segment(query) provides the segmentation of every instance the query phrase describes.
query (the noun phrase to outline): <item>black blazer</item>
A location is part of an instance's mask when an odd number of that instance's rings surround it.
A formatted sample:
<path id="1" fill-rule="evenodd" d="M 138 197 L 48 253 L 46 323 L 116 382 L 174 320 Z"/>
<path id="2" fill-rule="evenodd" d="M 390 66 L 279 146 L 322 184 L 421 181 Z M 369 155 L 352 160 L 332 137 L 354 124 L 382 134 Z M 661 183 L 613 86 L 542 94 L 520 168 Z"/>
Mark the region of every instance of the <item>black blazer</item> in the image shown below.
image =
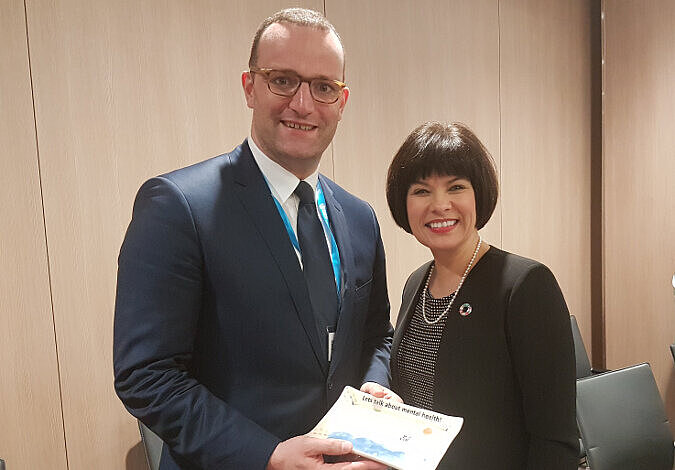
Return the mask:
<path id="1" fill-rule="evenodd" d="M 331 364 L 327 362 L 325 339 L 318 334 L 301 268 L 268 187 L 251 154 L 246 141 L 234 151 L 147 181 L 140 189 L 135 202 L 133 216 L 120 252 L 114 332 L 114 366 L 116 391 L 128 410 L 151 428 L 166 442 L 160 468 L 264 469 L 278 441 L 309 431 L 338 397 L 345 384 L 358 387 L 368 379 L 389 386 L 388 364 L 391 339 L 383 246 L 373 209 L 321 175 L 331 225 L 341 256 L 343 287 L 340 296 L 340 310 Z"/>
<path id="2" fill-rule="evenodd" d="M 465 421 L 462 429 L 441 463 L 439 469 L 474 468 L 483 470 L 564 469 L 577 470 L 578 444 L 575 413 L 575 362 L 569 315 L 563 296 L 552 273 L 540 263 L 491 247 L 472 269 L 449 313 L 438 351 L 434 388 L 434 410 L 446 414 L 463 417 Z M 405 286 L 392 349 L 392 386 L 395 392 L 400 388 L 397 363 L 400 342 L 416 306 L 431 265 L 430 261 L 411 274 Z M 472 313 L 464 318 L 458 312 L 459 306 L 467 302 L 472 306 Z"/>

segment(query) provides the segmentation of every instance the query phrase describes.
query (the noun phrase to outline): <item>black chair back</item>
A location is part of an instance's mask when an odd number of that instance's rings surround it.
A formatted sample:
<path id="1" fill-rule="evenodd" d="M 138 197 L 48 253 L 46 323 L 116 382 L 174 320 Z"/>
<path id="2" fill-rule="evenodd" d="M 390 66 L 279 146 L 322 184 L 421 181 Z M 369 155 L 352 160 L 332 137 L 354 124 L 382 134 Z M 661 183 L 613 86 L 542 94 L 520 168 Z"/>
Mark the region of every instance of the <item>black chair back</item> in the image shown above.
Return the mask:
<path id="1" fill-rule="evenodd" d="M 576 363 L 576 377 L 577 379 L 590 376 L 592 372 L 590 361 L 585 347 L 583 341 L 576 319 L 574 315 L 570 315 L 572 333 L 573 337 Z"/>
<path id="2" fill-rule="evenodd" d="M 674 453 L 673 438 L 663 404 L 654 378 L 650 366 L 646 363 L 587 377 L 577 381 L 577 420 L 586 452 L 588 465 L 593 470 L 633 470 L 638 469 L 661 470 L 672 470 Z"/>
<path id="3" fill-rule="evenodd" d="M 147 461 L 150 470 L 158 470 L 161 458 L 163 442 L 154 432 L 139 420 L 138 422 L 141 438 L 143 443 Z"/>

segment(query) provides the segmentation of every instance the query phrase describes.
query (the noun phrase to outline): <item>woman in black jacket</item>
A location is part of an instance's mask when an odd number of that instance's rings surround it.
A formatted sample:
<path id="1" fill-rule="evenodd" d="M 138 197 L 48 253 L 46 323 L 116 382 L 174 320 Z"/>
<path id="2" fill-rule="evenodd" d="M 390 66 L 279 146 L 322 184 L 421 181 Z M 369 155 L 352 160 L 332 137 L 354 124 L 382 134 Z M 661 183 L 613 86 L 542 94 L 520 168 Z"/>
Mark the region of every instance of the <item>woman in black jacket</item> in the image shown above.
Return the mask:
<path id="1" fill-rule="evenodd" d="M 498 190 L 497 176 L 491 157 L 479 139 L 465 125 L 430 122 L 415 129 L 404 142 L 391 163 L 387 183 L 387 199 L 395 222 L 431 250 L 433 258 L 411 274 L 405 286 L 391 356 L 392 388 L 405 403 L 464 418 L 463 428 L 448 450 L 439 469 L 577 469 L 578 442 L 575 415 L 575 362 L 569 315 L 562 293 L 551 271 L 541 263 L 503 251 L 485 242 L 478 232 L 488 221 L 496 205 Z"/>

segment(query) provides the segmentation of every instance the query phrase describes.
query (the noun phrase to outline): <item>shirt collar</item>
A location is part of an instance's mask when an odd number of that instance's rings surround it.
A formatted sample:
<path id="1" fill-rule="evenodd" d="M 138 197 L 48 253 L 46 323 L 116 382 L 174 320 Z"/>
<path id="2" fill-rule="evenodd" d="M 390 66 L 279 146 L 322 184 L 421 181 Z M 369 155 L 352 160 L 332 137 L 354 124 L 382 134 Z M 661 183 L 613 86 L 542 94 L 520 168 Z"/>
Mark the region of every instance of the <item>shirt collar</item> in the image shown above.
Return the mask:
<path id="1" fill-rule="evenodd" d="M 263 175 L 266 179 L 274 196 L 278 199 L 281 204 L 284 204 L 293 193 L 297 186 L 300 180 L 292 173 L 287 170 L 264 154 L 255 143 L 251 136 L 248 136 L 248 143 L 254 158 Z M 318 169 L 304 180 L 316 191 L 319 173 Z"/>

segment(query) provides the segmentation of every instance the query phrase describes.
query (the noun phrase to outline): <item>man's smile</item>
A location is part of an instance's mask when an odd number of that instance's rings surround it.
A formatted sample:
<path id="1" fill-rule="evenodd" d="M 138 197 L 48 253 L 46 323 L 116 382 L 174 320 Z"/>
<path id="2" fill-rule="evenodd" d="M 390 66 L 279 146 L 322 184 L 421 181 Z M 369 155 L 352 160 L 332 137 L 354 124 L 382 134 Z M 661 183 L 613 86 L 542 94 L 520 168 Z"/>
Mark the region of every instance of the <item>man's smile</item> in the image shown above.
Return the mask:
<path id="1" fill-rule="evenodd" d="M 283 120 L 281 122 L 287 127 L 294 129 L 306 131 L 312 130 L 316 128 L 318 127 L 313 125 L 307 124 L 303 124 L 291 121 L 287 121 Z"/>

